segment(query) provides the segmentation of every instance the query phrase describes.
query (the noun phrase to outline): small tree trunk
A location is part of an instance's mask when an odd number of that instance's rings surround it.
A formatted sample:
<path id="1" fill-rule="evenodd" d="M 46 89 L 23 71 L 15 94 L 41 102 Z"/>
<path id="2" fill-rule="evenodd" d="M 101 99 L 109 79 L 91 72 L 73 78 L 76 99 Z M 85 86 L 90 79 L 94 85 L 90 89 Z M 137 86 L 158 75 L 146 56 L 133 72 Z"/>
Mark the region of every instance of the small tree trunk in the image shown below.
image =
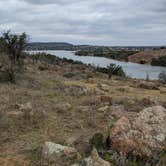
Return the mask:
<path id="1" fill-rule="evenodd" d="M 111 79 L 112 77 L 112 73 L 108 73 L 108 78 Z"/>

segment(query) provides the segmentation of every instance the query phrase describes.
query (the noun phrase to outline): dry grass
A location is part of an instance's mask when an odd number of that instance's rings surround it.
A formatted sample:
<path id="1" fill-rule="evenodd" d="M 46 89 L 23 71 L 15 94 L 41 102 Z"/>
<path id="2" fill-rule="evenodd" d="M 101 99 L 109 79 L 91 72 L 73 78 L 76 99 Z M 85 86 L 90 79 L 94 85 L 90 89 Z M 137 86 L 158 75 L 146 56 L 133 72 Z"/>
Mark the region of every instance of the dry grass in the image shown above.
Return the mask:
<path id="1" fill-rule="evenodd" d="M 6 114 L 11 111 L 19 111 L 15 104 L 24 104 L 29 102 L 33 105 L 33 110 L 38 111 L 46 111 L 46 116 L 45 120 L 41 119 L 37 119 L 37 124 L 29 125 L 24 125 L 20 120 L 18 124 L 14 119 L 6 118 L 8 119 L 3 118 L 4 122 L 1 121 L 0 126 L 1 137 L 0 138 L 1 153 L 0 158 L 0 165 L 14 166 L 15 160 L 18 164 L 15 165 L 39 165 L 36 150 L 42 146 L 45 141 L 52 141 L 64 144 L 67 139 L 76 134 L 87 136 L 92 135 L 98 131 L 104 133 L 111 118 L 108 112 L 103 113 L 97 109 L 104 106 L 98 99 L 101 95 L 100 93 L 111 96 L 114 100 L 121 100 L 123 104 L 128 103 L 126 100 L 141 100 L 146 97 L 154 99 L 159 103 L 166 102 L 166 93 L 160 93 L 160 90 L 147 90 L 139 88 L 133 88 L 134 80 L 119 81 L 114 78 L 110 81 L 104 75 L 94 73 L 92 82 L 87 82 L 87 80 L 83 78 L 78 80 L 74 80 L 69 78 L 64 78 L 65 71 L 64 67 L 67 71 L 68 66 L 54 67 L 59 69 L 39 71 L 37 66 L 28 65 L 24 75 L 24 79 L 19 80 L 17 84 L 0 83 L 0 118 L 5 117 Z M 71 89 L 77 93 L 77 88 L 80 87 L 87 90 L 80 96 L 68 94 L 64 89 Z M 72 105 L 71 109 L 60 111 L 57 108 L 57 104 L 66 102 Z M 98 84 L 105 84 L 109 87 L 109 91 L 102 91 L 98 86 Z M 14 155 L 7 153 L 7 152 L 14 148 Z M 87 106 L 87 110 L 80 109 L 80 106 Z M 166 90 L 166 87 L 161 87 L 162 91 Z M 82 72 L 83 71 L 79 71 L 80 77 Z M 130 107 L 129 103 L 126 107 Z M 89 73 L 87 71 L 84 75 Z M 74 70 L 73 66 L 72 70 Z"/>

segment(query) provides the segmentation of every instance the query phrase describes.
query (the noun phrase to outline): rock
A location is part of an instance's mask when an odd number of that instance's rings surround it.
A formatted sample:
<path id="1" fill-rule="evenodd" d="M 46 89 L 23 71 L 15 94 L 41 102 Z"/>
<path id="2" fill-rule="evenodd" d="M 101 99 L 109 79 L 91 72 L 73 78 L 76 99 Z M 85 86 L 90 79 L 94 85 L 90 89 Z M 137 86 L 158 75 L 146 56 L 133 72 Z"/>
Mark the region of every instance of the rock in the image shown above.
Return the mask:
<path id="1" fill-rule="evenodd" d="M 7 112 L 6 114 L 8 118 L 13 118 L 11 119 L 15 118 L 17 118 L 15 119 L 23 117 L 23 112 L 21 111 L 9 111 L 11 112 Z"/>
<path id="2" fill-rule="evenodd" d="M 145 107 L 151 106 L 154 105 L 158 105 L 158 102 L 157 97 L 144 97 L 141 102 Z"/>
<path id="3" fill-rule="evenodd" d="M 10 113 L 10 115 L 22 117 L 25 121 L 30 122 L 36 121 L 36 122 L 38 121 L 39 123 L 39 120 L 43 120 L 46 116 L 46 112 L 43 110 L 34 110 L 31 103 L 29 102 L 25 104 L 16 104 L 15 106 L 17 110 L 18 108 L 18 111 L 14 111 Z"/>
<path id="4" fill-rule="evenodd" d="M 73 135 L 73 136 L 67 139 L 66 142 L 68 146 L 71 146 L 76 148 L 79 153 L 83 156 L 89 156 L 91 152 L 92 148 L 90 143 L 89 142 L 89 138 L 88 136 L 80 135 Z"/>
<path id="5" fill-rule="evenodd" d="M 75 164 L 72 166 L 84 166 L 82 165 L 89 166 L 110 166 L 112 165 L 108 162 L 99 157 L 97 150 L 94 148 L 92 152 L 90 157 L 83 159 L 79 164 Z"/>
<path id="6" fill-rule="evenodd" d="M 100 99 L 102 103 L 108 103 L 110 106 L 112 103 L 112 97 L 111 96 L 103 95 L 103 97 L 102 95 Z"/>
<path id="7" fill-rule="evenodd" d="M 108 85 L 104 84 L 99 84 L 98 87 L 102 90 L 106 92 L 108 92 L 110 88 Z"/>
<path id="8" fill-rule="evenodd" d="M 77 85 L 72 85 L 64 87 L 64 89 L 63 90 L 66 95 L 73 96 L 79 96 L 77 97 L 84 95 L 86 95 L 88 91 L 86 87 L 84 87 Z"/>
<path id="9" fill-rule="evenodd" d="M 80 156 L 76 149 L 71 147 L 65 146 L 51 142 L 45 142 L 45 144 L 43 148 L 42 155 L 42 159 L 47 162 L 49 161 L 53 165 L 62 165 L 60 166 L 72 164 L 76 162 L 80 159 Z"/>
<path id="10" fill-rule="evenodd" d="M 154 106 L 145 109 L 139 113 L 137 117 L 133 118 L 132 121 L 127 118 L 129 117 L 121 117 L 114 125 L 111 129 L 110 132 L 110 139 L 113 150 L 114 149 L 119 152 L 126 154 L 132 153 L 134 155 L 138 155 L 142 157 L 144 156 L 148 157 L 155 156 L 155 154 L 161 153 L 162 151 L 166 150 L 166 120 L 165 122 L 166 114 L 166 109 L 161 106 Z"/>
<path id="11" fill-rule="evenodd" d="M 90 106 L 80 106 L 76 109 L 78 109 L 78 111 L 85 112 L 89 112 L 91 110 Z"/>
<path id="12" fill-rule="evenodd" d="M 15 107 L 21 111 L 30 111 L 28 112 L 32 111 L 32 106 L 30 102 L 29 102 L 25 104 L 16 104 Z"/>
<path id="13" fill-rule="evenodd" d="M 100 112 L 103 112 L 104 113 L 108 111 L 109 111 L 110 107 L 108 106 L 103 106 L 105 107 L 101 107 L 97 110 Z"/>
<path id="14" fill-rule="evenodd" d="M 67 72 L 69 73 L 66 73 L 62 76 L 68 78 L 73 78 L 76 74 L 72 72 Z"/>
<path id="15" fill-rule="evenodd" d="M 56 109 L 60 112 L 69 111 L 72 107 L 70 103 L 59 103 L 55 106 L 55 110 Z"/>
<path id="16" fill-rule="evenodd" d="M 157 84 L 150 82 L 142 82 L 137 86 L 144 89 L 156 90 L 159 90 L 159 88 Z"/>
<path id="17" fill-rule="evenodd" d="M 38 66 L 38 68 L 40 71 L 44 71 L 49 69 L 50 68 L 46 65 L 42 65 Z"/>
<path id="18" fill-rule="evenodd" d="M 160 89 L 160 93 L 162 94 L 166 94 L 166 89 Z"/>
<path id="19" fill-rule="evenodd" d="M 111 113 L 111 117 L 112 116 L 116 119 L 118 119 L 126 115 L 126 113 L 125 109 L 123 105 L 115 105 L 117 106 L 112 106 L 110 107 L 111 111 L 110 115 Z"/>

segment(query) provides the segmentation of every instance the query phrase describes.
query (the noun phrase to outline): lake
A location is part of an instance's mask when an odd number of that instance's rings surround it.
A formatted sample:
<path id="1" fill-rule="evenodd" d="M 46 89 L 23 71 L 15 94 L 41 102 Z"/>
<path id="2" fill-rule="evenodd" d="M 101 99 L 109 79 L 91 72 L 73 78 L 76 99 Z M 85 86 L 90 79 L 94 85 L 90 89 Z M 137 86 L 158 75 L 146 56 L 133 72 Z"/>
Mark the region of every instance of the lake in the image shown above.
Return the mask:
<path id="1" fill-rule="evenodd" d="M 123 62 L 107 58 L 102 57 L 84 56 L 75 56 L 74 52 L 70 51 L 48 50 L 44 50 L 40 51 L 27 51 L 31 53 L 43 52 L 54 55 L 60 58 L 65 58 L 83 62 L 85 64 L 90 64 L 96 66 L 103 67 L 107 67 L 109 64 L 114 63 L 114 64 L 122 66 L 123 70 L 125 71 L 126 75 L 132 78 L 142 79 L 146 79 L 147 75 L 149 75 L 149 77 L 151 80 L 156 79 L 158 79 L 158 75 L 163 71 L 166 72 L 166 67 L 161 67 L 148 65 L 144 65 L 135 63 L 127 62 Z"/>

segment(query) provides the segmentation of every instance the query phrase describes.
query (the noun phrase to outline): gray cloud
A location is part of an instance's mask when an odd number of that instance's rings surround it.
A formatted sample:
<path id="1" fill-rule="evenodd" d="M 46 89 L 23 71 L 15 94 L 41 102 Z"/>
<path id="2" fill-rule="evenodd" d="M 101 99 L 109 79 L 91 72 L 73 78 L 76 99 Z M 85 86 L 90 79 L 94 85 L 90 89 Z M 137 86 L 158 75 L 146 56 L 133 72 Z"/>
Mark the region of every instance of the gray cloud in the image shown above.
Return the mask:
<path id="1" fill-rule="evenodd" d="M 7 0 L 3 1 L 0 1 L 0 13 L 1 17 L 0 24 L 0 31 L 6 29 L 10 29 L 16 32 L 26 31 L 30 36 L 32 41 L 65 41 L 80 44 L 88 44 L 115 45 L 164 45 L 166 37 L 165 31 L 166 29 L 166 4 L 165 0 L 125 0 L 96 0 L 94 1 L 84 0 L 17 0 Z"/>

